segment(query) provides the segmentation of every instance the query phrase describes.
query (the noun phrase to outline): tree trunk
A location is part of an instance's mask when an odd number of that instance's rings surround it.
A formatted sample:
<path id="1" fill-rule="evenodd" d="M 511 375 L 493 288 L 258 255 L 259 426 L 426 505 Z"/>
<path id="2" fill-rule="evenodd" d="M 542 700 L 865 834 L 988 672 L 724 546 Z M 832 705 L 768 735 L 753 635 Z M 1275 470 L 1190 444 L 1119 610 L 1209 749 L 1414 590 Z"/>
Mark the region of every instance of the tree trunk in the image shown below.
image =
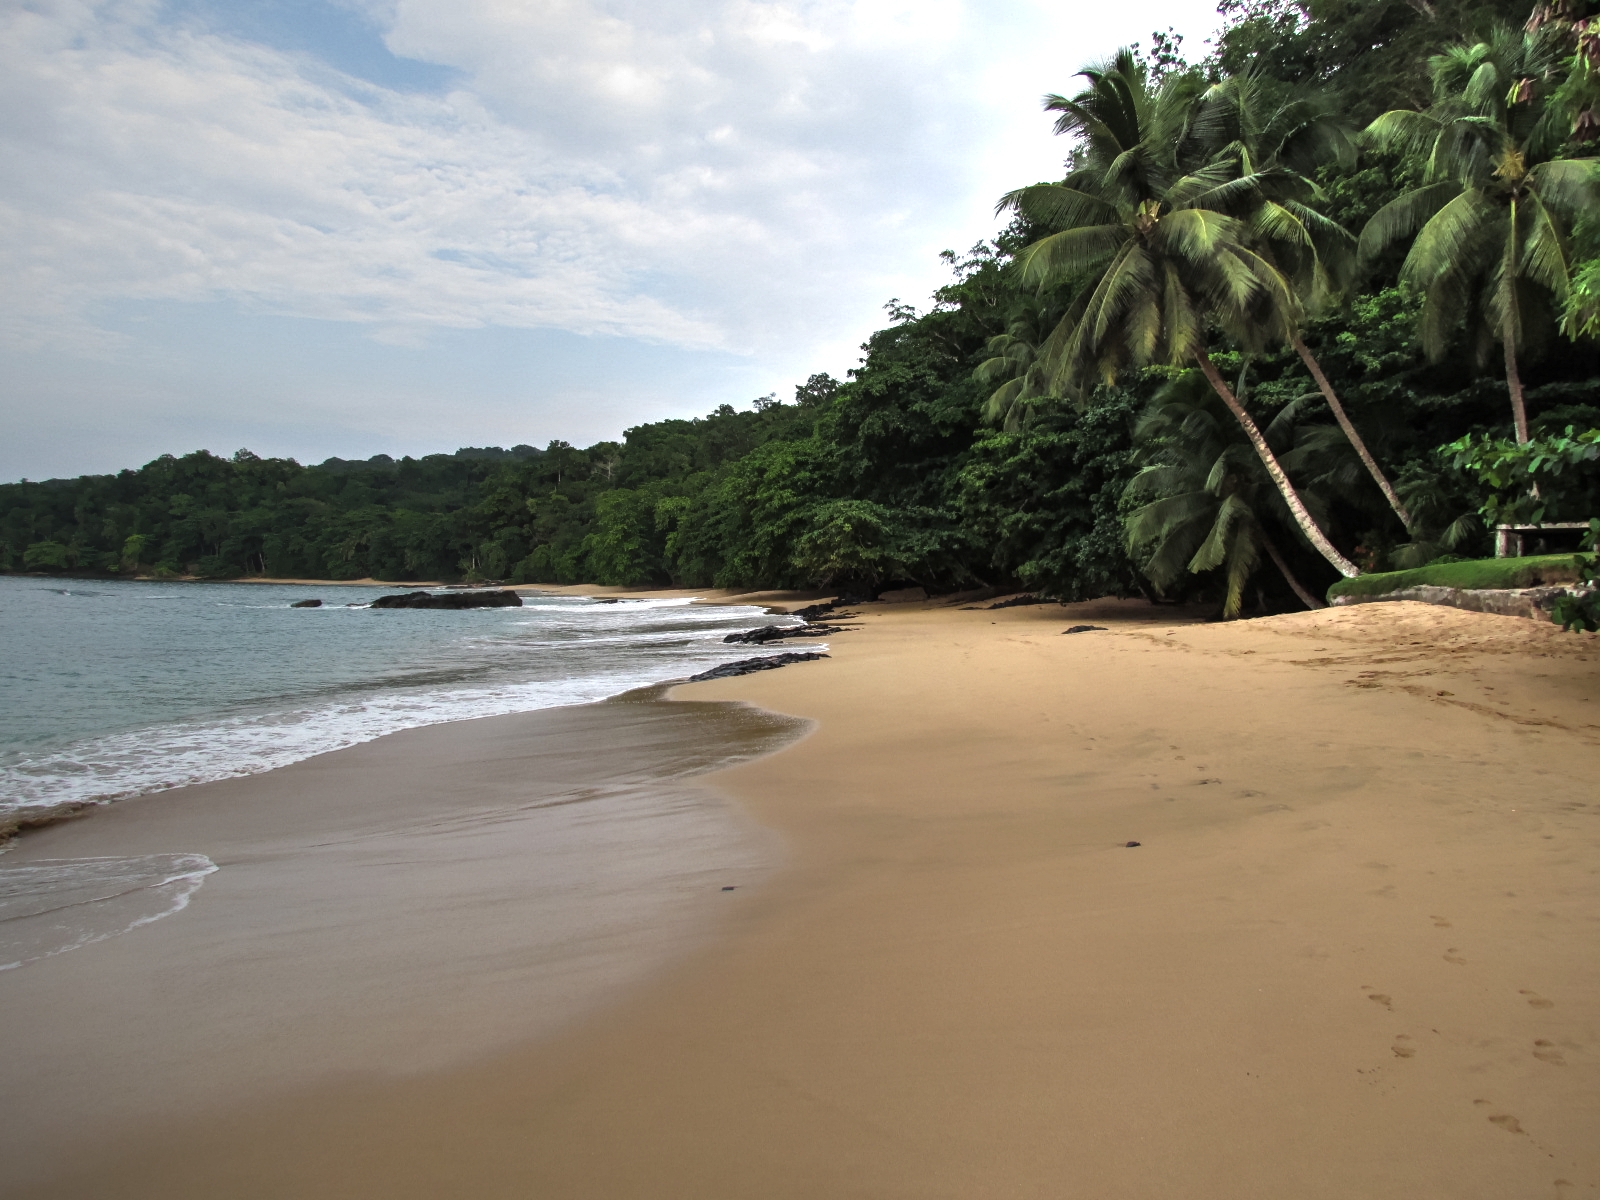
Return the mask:
<path id="1" fill-rule="evenodd" d="M 1520 313 L 1518 305 L 1517 284 L 1520 266 L 1517 239 L 1518 206 L 1514 197 L 1510 209 L 1510 223 L 1502 276 L 1506 294 L 1507 305 L 1502 327 L 1502 336 L 1508 389 L 1513 412 L 1516 442 L 1523 445 L 1529 440 L 1522 385 L 1517 361 L 1516 346 L 1520 329 Z"/>
<path id="2" fill-rule="evenodd" d="M 1503 340 L 1507 381 L 1514 418 L 1516 440 L 1518 444 L 1526 443 L 1529 439 L 1522 385 L 1517 361 L 1514 331 L 1508 327 L 1503 334 Z"/>
<path id="3" fill-rule="evenodd" d="M 1195 358 L 1204 375 L 1239 422 L 1302 531 L 1319 553 L 1346 578 L 1361 575 L 1361 570 L 1335 548 L 1308 512 L 1255 422 L 1239 403 L 1204 350 L 1196 351 Z"/>
<path id="4" fill-rule="evenodd" d="M 1350 420 L 1336 394 L 1316 360 L 1297 333 L 1292 340 L 1292 344 L 1307 367 L 1342 430 L 1409 534 L 1414 534 L 1411 517 Z"/>
<path id="5" fill-rule="evenodd" d="M 1273 541 L 1260 529 L 1258 524 L 1258 535 L 1266 552 L 1297 596 L 1309 609 L 1316 610 L 1327 606 L 1321 601 L 1301 584 L 1291 570 Z"/>

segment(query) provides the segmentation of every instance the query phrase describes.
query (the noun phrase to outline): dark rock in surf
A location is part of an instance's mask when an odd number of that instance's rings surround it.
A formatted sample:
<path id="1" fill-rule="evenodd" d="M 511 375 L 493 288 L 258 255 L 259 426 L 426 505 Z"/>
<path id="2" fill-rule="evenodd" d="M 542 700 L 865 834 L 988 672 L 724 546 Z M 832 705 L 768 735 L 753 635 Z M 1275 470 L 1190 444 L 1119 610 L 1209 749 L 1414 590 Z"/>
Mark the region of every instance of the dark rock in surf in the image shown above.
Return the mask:
<path id="1" fill-rule="evenodd" d="M 522 606 L 522 601 L 515 591 L 507 590 L 468 592 L 457 592 L 446 594 L 431 594 L 425 591 L 379 597 L 370 606 L 375 609 L 434 609 L 455 610 Z"/>
<path id="2" fill-rule="evenodd" d="M 818 637 L 845 632 L 845 627 L 807 624 L 803 626 L 768 626 L 746 631 L 729 634 L 724 639 L 724 643 L 761 644 L 784 639 Z"/>
<path id="3" fill-rule="evenodd" d="M 727 663 L 692 676 L 689 682 L 698 682 L 737 677 L 756 672 L 774 669 L 794 663 L 812 661 L 828 658 L 827 654 L 819 652 L 787 652 L 776 655 Z"/>
<path id="4" fill-rule="evenodd" d="M 318 608 L 323 606 L 323 601 L 319 599 L 306 599 L 291 603 L 290 608 Z"/>
<path id="5" fill-rule="evenodd" d="M 761 644 L 771 640 L 777 640 L 784 637 L 784 627 L 776 626 L 767 626 L 746 631 L 732 633 L 724 637 L 724 643 L 738 643 Z"/>

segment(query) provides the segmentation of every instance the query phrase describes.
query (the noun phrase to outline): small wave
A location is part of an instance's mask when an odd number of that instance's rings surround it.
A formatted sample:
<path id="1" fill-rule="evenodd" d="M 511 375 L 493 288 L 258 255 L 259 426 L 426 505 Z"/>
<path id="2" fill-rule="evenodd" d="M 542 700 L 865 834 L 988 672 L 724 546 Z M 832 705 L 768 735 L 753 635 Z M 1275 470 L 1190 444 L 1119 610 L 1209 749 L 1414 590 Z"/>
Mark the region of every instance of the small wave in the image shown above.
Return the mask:
<path id="1" fill-rule="evenodd" d="M 261 621 L 249 609 L 281 606 L 282 595 L 224 595 L 184 593 L 208 614 L 133 628 L 132 655 L 120 643 L 93 659 L 52 663 L 54 683 L 104 668 L 116 692 L 96 710 L 112 718 L 141 705 L 172 713 L 164 720 L 125 723 L 51 745 L 45 730 L 0 748 L 0 814 L 34 814 L 259 773 L 419 726 L 598 701 L 637 688 L 688 676 L 729 658 L 751 656 L 752 648 L 724 644 L 727 632 L 770 617 L 754 606 L 695 606 L 689 598 L 631 599 L 610 605 L 574 598 L 535 598 L 526 607 L 466 614 L 491 620 L 454 621 L 451 614 L 426 614 L 424 620 L 380 621 Z M 140 636 L 189 648 L 170 669 L 146 658 Z M 249 650 L 216 675 L 206 665 L 236 644 Z M 79 696 L 61 685 L 59 699 L 69 707 Z M 219 626 L 209 614 L 230 612 Z"/>
<path id="2" fill-rule="evenodd" d="M 102 804 L 137 795 L 256 774 L 414 727 L 594 702 L 634 689 L 686 676 L 737 653 L 747 658 L 755 648 L 724 646 L 718 630 L 714 636 L 664 639 L 654 644 L 639 638 L 593 638 L 595 650 L 612 652 L 610 670 L 594 662 L 578 677 L 515 682 L 485 680 L 471 687 L 469 677 L 485 668 L 476 663 L 410 677 L 399 687 L 362 696 L 325 697 L 309 705 L 305 702 L 243 716 L 189 722 L 104 736 L 34 759 L 0 767 L 0 810 L 24 811 L 65 804 Z M 626 656 L 627 666 L 614 665 L 616 657 Z"/>
<path id="3" fill-rule="evenodd" d="M 183 910 L 206 877 L 218 869 L 208 857 L 196 854 L 159 854 L 138 856 L 35 860 L 24 865 L 0 866 L 0 971 L 12 969 L 125 933 Z"/>

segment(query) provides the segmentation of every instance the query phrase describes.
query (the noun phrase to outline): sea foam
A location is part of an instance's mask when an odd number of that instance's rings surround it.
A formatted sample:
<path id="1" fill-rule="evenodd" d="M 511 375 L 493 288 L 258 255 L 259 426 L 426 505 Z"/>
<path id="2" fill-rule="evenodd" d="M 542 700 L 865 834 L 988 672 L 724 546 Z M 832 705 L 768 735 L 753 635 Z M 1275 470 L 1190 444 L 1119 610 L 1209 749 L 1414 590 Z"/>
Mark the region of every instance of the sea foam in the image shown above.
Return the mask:
<path id="1" fill-rule="evenodd" d="M 90 600 L 138 637 L 145 621 L 156 622 L 163 653 L 94 656 L 86 649 L 83 664 L 70 661 L 76 650 L 62 639 L 61 670 L 131 695 L 86 718 L 86 734 L 52 746 L 0 745 L 0 817 L 42 815 L 173 788 L 255 774 L 417 726 L 593 702 L 764 650 L 723 644 L 726 632 L 774 620 L 755 606 L 694 606 L 684 599 L 596 602 L 573 598 L 536 598 L 524 608 L 455 613 L 369 611 L 355 603 L 288 613 L 286 596 L 311 590 L 232 585 L 168 586 L 121 603 L 116 583 L 82 597 L 56 590 L 64 600 Z M 166 646 L 197 645 L 226 658 L 223 669 L 198 670 Z M 189 688 L 169 698 L 139 687 L 141 679 L 163 682 L 162 669 L 187 671 Z M 346 588 L 337 598 L 365 600 L 372 594 Z M 91 733 L 95 719 L 124 726 Z M 87 691 L 57 694 L 72 704 Z"/>
<path id="2" fill-rule="evenodd" d="M 208 857 L 196 854 L 157 854 L 133 856 L 35 860 L 14 866 L 0 865 L 0 972 L 122 934 L 182 910 L 206 877 L 218 869 Z"/>

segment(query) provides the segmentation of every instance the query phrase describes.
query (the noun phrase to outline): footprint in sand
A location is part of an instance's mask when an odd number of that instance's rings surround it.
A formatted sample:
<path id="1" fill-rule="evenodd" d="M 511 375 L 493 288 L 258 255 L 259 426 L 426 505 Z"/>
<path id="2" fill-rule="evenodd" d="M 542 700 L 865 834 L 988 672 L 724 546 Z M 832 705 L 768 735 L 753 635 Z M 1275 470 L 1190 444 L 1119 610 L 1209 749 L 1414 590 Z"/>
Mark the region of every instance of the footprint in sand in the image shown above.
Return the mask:
<path id="1" fill-rule="evenodd" d="M 1553 1065 L 1565 1066 L 1565 1059 L 1559 1050 L 1555 1048 L 1553 1043 L 1544 1039 L 1539 1039 L 1534 1042 L 1535 1049 L 1532 1054 L 1535 1058 Z"/>
<path id="2" fill-rule="evenodd" d="M 1548 1009 L 1554 1007 L 1554 1001 L 1545 998 L 1532 991 L 1522 988 L 1518 993 L 1528 998 L 1527 1003 L 1532 1007 L 1539 1009 Z"/>
<path id="3" fill-rule="evenodd" d="M 1392 1011 L 1392 999 L 1389 995 L 1380 993 L 1372 993 L 1367 998 L 1372 1001 L 1381 1004 L 1388 1010 Z"/>
<path id="4" fill-rule="evenodd" d="M 1511 1134 L 1526 1134 L 1517 1118 L 1508 1114 L 1495 1114 L 1488 1117 L 1489 1122 L 1499 1126 Z"/>
<path id="5" fill-rule="evenodd" d="M 1412 1039 L 1407 1035 L 1396 1035 L 1395 1044 L 1390 1048 L 1396 1057 L 1406 1059 L 1413 1057 L 1416 1053 L 1416 1047 L 1409 1044 Z"/>
<path id="6" fill-rule="evenodd" d="M 1430 918 L 1438 928 L 1447 928 L 1451 927 L 1451 922 L 1443 916 L 1433 915 Z"/>
<path id="7" fill-rule="evenodd" d="M 1465 958 L 1460 956 L 1457 948 L 1448 948 L 1446 952 L 1443 956 L 1444 961 L 1458 965 L 1465 965 L 1467 961 Z"/>

